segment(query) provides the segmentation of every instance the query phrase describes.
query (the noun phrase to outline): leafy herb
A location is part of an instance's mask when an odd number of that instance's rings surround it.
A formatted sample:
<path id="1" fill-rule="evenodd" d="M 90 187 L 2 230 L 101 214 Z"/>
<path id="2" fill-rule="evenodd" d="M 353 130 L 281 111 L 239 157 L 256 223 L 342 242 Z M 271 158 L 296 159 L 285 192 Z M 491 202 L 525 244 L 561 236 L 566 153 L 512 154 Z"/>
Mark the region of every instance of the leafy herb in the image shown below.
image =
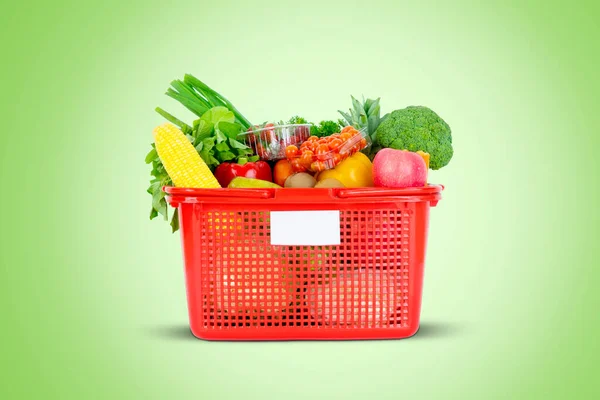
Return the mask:
<path id="1" fill-rule="evenodd" d="M 233 105 L 230 101 L 193 76 L 186 73 L 183 80 L 174 80 L 166 94 L 179 102 L 198 117 L 190 126 L 158 106 L 155 110 L 167 120 L 180 128 L 194 146 L 204 161 L 212 169 L 222 162 L 231 161 L 245 162 L 258 160 L 258 156 L 253 155 L 253 151 L 239 137 L 240 133 L 248 129 L 252 125 Z M 152 207 L 150 213 L 150 219 L 154 219 L 160 215 L 167 221 L 169 218 L 167 205 L 162 187 L 173 185 L 156 151 L 153 143 L 152 148 L 146 156 L 145 162 L 152 165 L 150 185 L 147 191 L 152 197 Z M 171 225 L 173 233 L 179 229 L 178 215 L 175 211 L 171 217 Z"/>
<path id="2" fill-rule="evenodd" d="M 310 123 L 304 118 L 299 116 L 292 116 L 287 123 L 290 124 L 306 124 Z"/>
<path id="3" fill-rule="evenodd" d="M 291 124 L 311 124 L 310 133 L 312 135 L 320 137 L 324 137 L 329 136 L 335 133 L 339 133 L 343 127 L 347 125 L 341 119 L 337 121 L 330 120 L 326 120 L 322 121 L 318 124 L 316 124 L 309 122 L 304 118 L 299 116 L 294 116 L 286 123 Z M 284 124 L 284 122 L 280 122 L 280 124 Z"/>
<path id="4" fill-rule="evenodd" d="M 343 127 L 338 122 L 331 120 L 321 121 L 318 125 L 313 125 L 311 128 L 311 135 L 319 137 L 324 137 L 329 136 L 335 133 L 339 133 Z"/>
<path id="5" fill-rule="evenodd" d="M 146 163 L 152 165 L 151 177 L 150 185 L 147 191 L 152 197 L 152 207 L 150 213 L 150 218 L 151 220 L 161 215 L 164 220 L 168 220 L 168 209 L 166 201 L 164 198 L 165 194 L 162 190 L 162 186 L 168 186 L 172 185 L 172 182 L 160 160 L 153 144 L 152 143 L 152 148 L 146 156 Z M 176 211 L 172 217 L 171 224 L 174 233 L 178 228 L 178 223 L 176 219 Z"/>

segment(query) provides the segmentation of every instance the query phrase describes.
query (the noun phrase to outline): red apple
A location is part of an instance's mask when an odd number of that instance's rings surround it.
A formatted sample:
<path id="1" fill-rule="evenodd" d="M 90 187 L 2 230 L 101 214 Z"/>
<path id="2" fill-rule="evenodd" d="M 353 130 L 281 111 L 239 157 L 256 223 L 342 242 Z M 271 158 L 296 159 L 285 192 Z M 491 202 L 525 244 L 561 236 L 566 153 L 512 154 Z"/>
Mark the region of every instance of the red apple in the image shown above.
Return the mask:
<path id="1" fill-rule="evenodd" d="M 398 150 L 386 148 L 379 151 L 376 155 L 373 161 L 373 174 L 375 186 L 382 187 L 403 188 L 424 186 L 427 181 L 427 167 L 424 160 L 419 154 L 404 150 Z"/>

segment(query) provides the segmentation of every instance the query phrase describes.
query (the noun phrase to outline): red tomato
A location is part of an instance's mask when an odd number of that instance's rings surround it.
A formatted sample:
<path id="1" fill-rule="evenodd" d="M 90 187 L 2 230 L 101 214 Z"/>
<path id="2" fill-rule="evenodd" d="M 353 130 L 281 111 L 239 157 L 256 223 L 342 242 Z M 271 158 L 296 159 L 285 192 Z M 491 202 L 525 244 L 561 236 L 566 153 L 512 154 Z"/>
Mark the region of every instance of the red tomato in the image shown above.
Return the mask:
<path id="1" fill-rule="evenodd" d="M 306 126 L 299 126 L 295 128 L 295 135 L 301 138 L 301 140 L 309 136 L 310 132 L 309 128 Z"/>
<path id="2" fill-rule="evenodd" d="M 293 166 L 294 171 L 299 172 L 304 172 L 307 170 L 305 166 L 302 164 L 300 159 L 298 158 L 296 158 L 291 161 L 292 168 Z"/>
<path id="3" fill-rule="evenodd" d="M 307 150 L 303 152 L 300 158 L 301 163 L 307 165 L 305 164 L 310 164 L 313 162 L 314 154 L 312 151 L 308 150 Z"/>
<path id="4" fill-rule="evenodd" d="M 331 158 L 331 162 L 335 165 L 339 164 L 343 159 L 342 155 L 338 153 L 333 153 Z"/>
<path id="5" fill-rule="evenodd" d="M 342 141 L 346 141 L 352 137 L 351 133 L 347 131 L 341 133 L 340 137 Z"/>
<path id="6" fill-rule="evenodd" d="M 339 149 L 339 154 L 343 155 L 341 156 L 347 156 L 350 152 L 352 147 L 345 144 Z"/>
<path id="7" fill-rule="evenodd" d="M 260 132 L 260 139 L 263 143 L 264 145 L 268 145 L 277 141 L 276 135 L 275 135 L 274 131 L 268 130 Z"/>
<path id="8" fill-rule="evenodd" d="M 290 145 L 286 147 L 285 152 L 286 158 L 291 159 L 299 155 L 299 149 L 294 145 Z"/>
<path id="9" fill-rule="evenodd" d="M 257 154 L 261 159 L 265 159 L 269 158 L 269 151 L 264 148 L 262 144 L 258 143 L 256 147 L 257 153 Z"/>
<path id="10" fill-rule="evenodd" d="M 316 151 L 316 155 L 318 160 L 323 161 L 329 158 L 329 146 L 326 144 L 322 144 L 317 147 Z"/>
<path id="11" fill-rule="evenodd" d="M 314 142 L 304 142 L 307 143 L 305 147 L 304 146 L 304 151 L 310 151 L 314 153 L 314 152 L 316 149 L 316 143 Z"/>
<path id="12" fill-rule="evenodd" d="M 265 144 L 270 144 L 276 142 L 277 142 L 277 136 L 274 129 L 274 124 L 270 123 L 269 123 L 265 125 L 265 129 L 260 132 L 260 138 L 264 143 Z"/>
<path id="13" fill-rule="evenodd" d="M 330 150 L 337 150 L 342 143 L 342 140 L 337 138 L 335 138 L 329 142 L 328 146 Z"/>
<path id="14" fill-rule="evenodd" d="M 317 172 L 324 171 L 326 168 L 327 170 L 325 163 L 322 161 L 316 161 L 311 164 L 311 168 L 310 169 L 315 172 Z"/>
<path id="15" fill-rule="evenodd" d="M 329 151 L 329 146 L 325 143 L 321 144 L 319 144 L 316 148 L 316 152 L 319 153 L 319 152 L 324 153 Z"/>

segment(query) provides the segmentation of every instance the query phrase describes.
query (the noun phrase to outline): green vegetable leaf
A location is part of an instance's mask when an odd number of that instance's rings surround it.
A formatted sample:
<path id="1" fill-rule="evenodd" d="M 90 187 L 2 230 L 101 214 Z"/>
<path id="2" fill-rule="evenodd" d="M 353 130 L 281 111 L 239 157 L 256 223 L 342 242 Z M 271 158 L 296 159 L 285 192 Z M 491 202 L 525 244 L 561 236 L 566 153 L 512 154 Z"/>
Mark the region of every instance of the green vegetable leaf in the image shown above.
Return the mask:
<path id="1" fill-rule="evenodd" d="M 201 108 L 205 109 L 203 112 L 196 115 L 200 116 L 207 110 L 216 105 L 211 103 L 203 94 L 196 91 L 194 89 L 191 85 L 182 80 L 175 80 L 171 82 L 171 86 L 183 97 L 190 101 L 191 103 L 196 104 Z"/>
<path id="2" fill-rule="evenodd" d="M 217 158 L 222 162 L 233 160 L 236 156 L 235 154 L 229 151 L 218 152 L 218 156 Z"/>
<path id="3" fill-rule="evenodd" d="M 147 155 L 145 159 L 145 163 L 148 164 L 149 164 L 157 158 L 158 156 L 157 152 L 156 152 L 154 144 L 152 144 L 152 148 Z"/>
<path id="4" fill-rule="evenodd" d="M 203 115 L 209 108 L 201 103 L 196 99 L 191 99 L 174 90 L 170 88 L 168 88 L 166 94 L 170 97 L 178 101 L 188 109 L 199 117 Z"/>
<path id="5" fill-rule="evenodd" d="M 209 137 L 204 139 L 203 140 L 202 142 L 204 146 L 204 150 L 210 151 L 215 145 L 215 138 L 213 137 Z"/>
<path id="6" fill-rule="evenodd" d="M 248 158 L 248 162 L 255 162 L 259 160 L 259 156 L 257 155 L 253 155 L 255 156 L 252 156 Z"/>
<path id="7" fill-rule="evenodd" d="M 190 75 L 186 75 L 183 80 L 174 80 L 166 91 L 166 95 L 174 99 L 198 116 L 191 126 L 178 119 L 166 111 L 157 106 L 156 111 L 168 121 L 179 127 L 193 144 L 196 150 L 212 170 L 222 161 L 227 161 L 253 154 L 251 149 L 238 140 L 239 133 L 252 125 L 227 99 L 196 78 Z M 161 215 L 168 221 L 168 207 L 162 187 L 172 185 L 172 181 L 168 175 L 153 145 L 151 150 L 146 154 L 145 163 L 152 165 L 150 185 L 147 191 L 152 197 L 152 208 L 150 212 L 151 219 Z M 178 230 L 179 226 L 178 214 L 175 212 L 171 218 L 171 226 L 174 231 Z"/>
<path id="8" fill-rule="evenodd" d="M 308 122 L 305 118 L 298 116 L 294 116 L 290 118 L 287 123 L 290 124 L 307 124 Z M 283 125 L 283 123 L 280 124 Z"/>
<path id="9" fill-rule="evenodd" d="M 243 143 L 240 142 L 230 137 L 229 140 L 229 145 L 234 149 L 241 149 L 246 150 L 244 149 L 249 149 L 249 147 Z"/>
<path id="10" fill-rule="evenodd" d="M 380 98 L 377 98 L 377 99 L 373 101 L 369 98 L 365 104 L 365 110 L 363 111 L 366 111 L 368 115 L 379 115 L 380 111 Z"/>
<path id="11" fill-rule="evenodd" d="M 221 151 L 227 151 L 229 150 L 229 146 L 227 142 L 222 142 L 220 143 L 219 143 L 215 146 L 216 150 Z"/>
<path id="12" fill-rule="evenodd" d="M 210 167 L 212 164 L 211 158 L 212 158 L 211 152 L 205 147 L 200 153 L 200 155 L 204 162 Z"/>
<path id="13" fill-rule="evenodd" d="M 170 122 L 179 127 L 185 133 L 190 133 L 193 129 L 188 125 L 182 121 L 178 119 L 166 111 L 160 108 L 161 107 L 156 107 L 155 110 L 158 113 Z"/>
<path id="14" fill-rule="evenodd" d="M 341 125 L 337 121 L 329 120 L 326 121 L 321 121 L 316 127 L 314 124 L 311 128 L 311 135 L 319 137 L 325 137 L 335 133 L 339 133 L 341 129 Z"/>
<path id="15" fill-rule="evenodd" d="M 232 103 L 223 96 L 195 77 L 190 74 L 185 74 L 184 81 L 194 88 L 197 93 L 205 98 L 212 103 L 212 106 L 224 106 L 233 112 L 237 121 L 246 129 L 252 125 L 237 109 Z"/>
<path id="16" fill-rule="evenodd" d="M 374 143 L 376 140 L 376 130 L 380 122 L 379 123 L 379 118 L 377 117 L 378 113 L 377 115 L 371 115 L 368 119 L 368 132 L 373 132 L 370 136 L 372 142 Z"/>
<path id="17" fill-rule="evenodd" d="M 363 126 L 367 124 L 367 116 L 365 114 L 361 114 L 359 118 L 359 122 L 361 126 Z"/>
<path id="18" fill-rule="evenodd" d="M 218 106 L 210 109 L 204 113 L 200 119 L 212 124 L 214 126 L 218 126 L 218 123 L 222 121 L 227 122 L 233 123 L 235 120 L 235 116 L 233 112 L 228 110 L 226 107 Z"/>
<path id="19" fill-rule="evenodd" d="M 203 149 L 199 152 L 201 157 L 209 167 L 213 166 L 218 164 L 218 161 L 213 157 L 212 153 L 215 146 L 215 137 L 211 136 L 202 140 Z"/>
<path id="20" fill-rule="evenodd" d="M 167 205 L 165 199 L 164 201 L 165 192 L 163 192 L 161 188 L 157 188 L 159 189 L 154 190 L 152 201 L 153 208 L 157 210 L 157 212 L 163 215 L 163 216 L 166 221 L 168 217 L 167 212 Z"/>
<path id="21" fill-rule="evenodd" d="M 149 192 L 147 193 L 153 194 L 160 186 L 160 180 L 158 179 L 153 179 L 151 184 L 147 191 Z"/>
<path id="22" fill-rule="evenodd" d="M 338 110 L 338 111 L 344 119 L 345 121 L 343 125 L 352 125 L 352 117 L 351 115 L 340 110 Z"/>
<path id="23" fill-rule="evenodd" d="M 249 149 L 231 149 L 237 154 L 238 160 L 240 157 L 244 157 L 246 158 L 252 155 L 253 153 L 253 151 L 252 150 L 248 148 Z"/>
<path id="24" fill-rule="evenodd" d="M 193 88 L 196 93 L 204 98 L 208 101 L 214 106 L 226 106 L 226 104 L 217 96 L 204 84 L 196 78 L 189 74 L 184 75 L 184 82 L 192 88 Z"/>
<path id="25" fill-rule="evenodd" d="M 229 137 L 235 139 L 236 139 L 242 130 L 242 126 L 239 124 L 234 122 L 220 121 L 218 127 L 219 125 L 219 130 Z"/>
<path id="26" fill-rule="evenodd" d="M 227 139 L 226 135 L 223 133 L 218 129 L 216 129 L 215 132 L 216 142 L 218 143 L 225 142 Z"/>
<path id="27" fill-rule="evenodd" d="M 374 102 L 379 100 L 377 100 L 367 99 L 366 102 L 363 95 L 363 110 L 364 112 L 368 112 L 368 110 L 370 110 Z"/>
<path id="28" fill-rule="evenodd" d="M 213 124 L 204 120 L 199 119 L 195 121 L 194 122 L 194 127 L 196 130 L 196 138 L 197 140 L 201 140 L 205 138 L 206 137 L 210 136 L 213 130 Z"/>
<path id="29" fill-rule="evenodd" d="M 220 163 L 211 153 L 206 151 L 207 150 L 203 150 L 203 153 L 202 151 L 201 156 L 206 163 L 209 167 L 215 167 Z"/>
<path id="30" fill-rule="evenodd" d="M 363 108 L 361 104 L 357 99 L 352 96 L 351 96 L 353 108 L 354 115 L 355 113 L 356 117 L 359 117 L 364 112 Z"/>
<path id="31" fill-rule="evenodd" d="M 172 233 L 175 233 L 179 228 L 179 219 L 178 212 L 179 211 L 175 210 L 172 217 L 170 225 L 172 229 Z"/>

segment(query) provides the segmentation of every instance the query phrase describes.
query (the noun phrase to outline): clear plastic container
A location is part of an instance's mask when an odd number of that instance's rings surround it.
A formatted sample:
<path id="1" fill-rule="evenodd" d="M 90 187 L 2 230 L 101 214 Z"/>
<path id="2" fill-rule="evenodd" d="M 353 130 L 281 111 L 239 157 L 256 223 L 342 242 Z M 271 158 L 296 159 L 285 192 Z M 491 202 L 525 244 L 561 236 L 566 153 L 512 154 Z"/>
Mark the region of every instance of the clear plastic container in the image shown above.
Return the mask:
<path id="1" fill-rule="evenodd" d="M 341 133 L 336 134 L 323 138 L 310 137 L 298 147 L 298 152 L 294 155 L 288 154 L 287 158 L 296 172 L 302 172 L 307 171 L 314 172 L 318 172 L 334 168 L 341 162 L 353 154 L 366 148 L 372 144 L 366 129 L 357 130 L 349 126 L 342 129 Z M 311 141 L 315 143 L 311 145 L 304 144 Z M 325 150 L 325 145 L 327 145 L 327 150 Z M 348 133 L 352 136 L 347 137 Z"/>
<path id="2" fill-rule="evenodd" d="M 267 124 L 261 128 L 251 128 L 241 135 L 249 146 L 254 150 L 255 154 L 259 156 L 261 160 L 279 160 L 285 158 L 285 148 L 290 145 L 296 145 L 298 146 L 309 138 L 312 124 L 291 124 L 283 125 Z"/>

